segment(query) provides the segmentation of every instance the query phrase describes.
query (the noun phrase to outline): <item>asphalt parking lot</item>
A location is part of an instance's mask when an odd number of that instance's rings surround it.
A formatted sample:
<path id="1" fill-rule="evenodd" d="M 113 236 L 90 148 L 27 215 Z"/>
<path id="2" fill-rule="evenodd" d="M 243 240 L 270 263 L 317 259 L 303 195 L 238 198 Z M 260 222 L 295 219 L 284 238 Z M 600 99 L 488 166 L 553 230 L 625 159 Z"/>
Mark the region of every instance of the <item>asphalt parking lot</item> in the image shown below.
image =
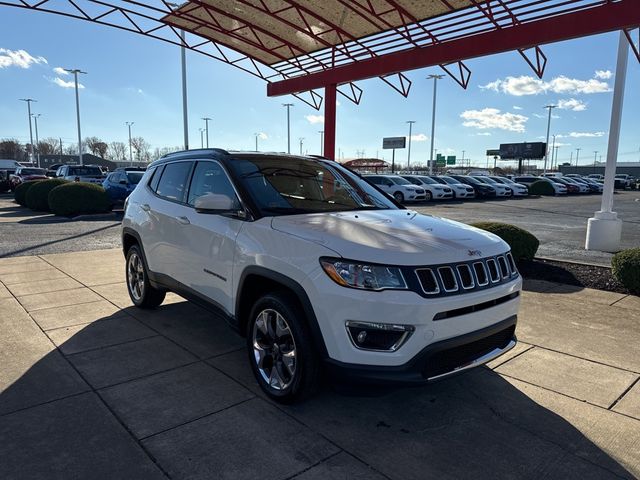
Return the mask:
<path id="1" fill-rule="evenodd" d="M 147 312 L 132 307 L 123 281 L 124 261 L 120 249 L 0 259 L 0 479 L 46 478 L 299 479 L 550 478 L 601 479 L 632 478 L 640 476 L 640 303 L 637 297 L 537 281 L 525 283 L 517 333 L 521 344 L 505 356 L 473 372 L 422 388 L 370 391 L 326 385 L 318 396 L 301 405 L 283 406 L 265 400 L 249 369 L 243 341 L 214 316 L 172 294 L 161 308 Z"/>

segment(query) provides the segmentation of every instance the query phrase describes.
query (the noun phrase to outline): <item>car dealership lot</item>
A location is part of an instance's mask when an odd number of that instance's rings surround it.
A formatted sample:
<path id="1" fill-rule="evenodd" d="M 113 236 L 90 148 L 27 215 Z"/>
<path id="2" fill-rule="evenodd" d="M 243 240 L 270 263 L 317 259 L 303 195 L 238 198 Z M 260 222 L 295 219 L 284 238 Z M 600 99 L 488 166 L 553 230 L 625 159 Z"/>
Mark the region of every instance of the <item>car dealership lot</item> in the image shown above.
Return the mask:
<path id="1" fill-rule="evenodd" d="M 630 478 L 640 475 L 640 305 L 638 297 L 572 288 L 545 282 L 526 282 L 518 328 L 520 346 L 489 366 L 427 387 L 390 391 L 383 395 L 359 389 L 325 387 L 320 395 L 305 403 L 289 407 L 273 404 L 263 398 L 248 366 L 243 341 L 212 315 L 172 294 L 158 310 L 143 311 L 132 308 L 123 281 L 124 261 L 120 249 L 0 259 L 0 446 L 0 478 L 90 477 L 95 478 L 400 478 Z"/>

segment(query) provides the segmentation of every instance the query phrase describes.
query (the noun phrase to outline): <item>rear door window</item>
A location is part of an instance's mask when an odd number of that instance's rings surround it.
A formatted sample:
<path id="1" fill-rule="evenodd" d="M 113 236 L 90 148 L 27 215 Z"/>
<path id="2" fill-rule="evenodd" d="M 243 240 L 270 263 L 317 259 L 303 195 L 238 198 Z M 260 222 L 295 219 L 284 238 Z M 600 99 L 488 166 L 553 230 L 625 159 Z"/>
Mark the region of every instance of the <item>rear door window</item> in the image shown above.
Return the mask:
<path id="1" fill-rule="evenodd" d="M 188 161 L 186 162 L 179 162 L 167 164 L 165 167 L 157 187 L 156 193 L 160 196 L 173 201 L 184 202 L 186 194 L 189 176 L 193 163 Z"/>

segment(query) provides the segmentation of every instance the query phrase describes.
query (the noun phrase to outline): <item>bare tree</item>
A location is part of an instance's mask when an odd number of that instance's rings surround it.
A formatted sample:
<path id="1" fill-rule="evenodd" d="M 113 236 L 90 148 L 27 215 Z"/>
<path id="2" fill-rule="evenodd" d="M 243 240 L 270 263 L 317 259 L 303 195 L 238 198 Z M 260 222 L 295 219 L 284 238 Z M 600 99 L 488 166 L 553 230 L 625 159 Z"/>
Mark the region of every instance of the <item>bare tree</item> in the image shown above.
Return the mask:
<path id="1" fill-rule="evenodd" d="M 77 144 L 73 143 L 69 143 L 71 144 L 65 145 L 63 150 L 65 155 L 78 155 L 78 148 Z"/>
<path id="2" fill-rule="evenodd" d="M 126 143 L 114 141 L 109 144 L 107 152 L 107 159 L 114 161 L 125 161 L 127 153 L 127 147 Z"/>
<path id="3" fill-rule="evenodd" d="M 13 159 L 17 161 L 24 161 L 27 155 L 25 146 L 15 139 L 4 139 L 0 141 L 0 158 L 5 159 Z"/>
<path id="4" fill-rule="evenodd" d="M 142 137 L 132 137 L 131 142 L 133 147 L 136 151 L 136 161 L 141 162 L 149 162 L 151 159 L 150 144 Z"/>
<path id="5" fill-rule="evenodd" d="M 42 155 L 46 155 L 59 154 L 59 144 L 58 139 L 53 138 L 49 137 L 40 140 L 37 147 L 37 151 Z"/>
<path id="6" fill-rule="evenodd" d="M 97 137 L 89 137 L 85 138 L 84 143 L 92 154 L 103 158 L 105 157 L 108 147 L 106 143 Z"/>

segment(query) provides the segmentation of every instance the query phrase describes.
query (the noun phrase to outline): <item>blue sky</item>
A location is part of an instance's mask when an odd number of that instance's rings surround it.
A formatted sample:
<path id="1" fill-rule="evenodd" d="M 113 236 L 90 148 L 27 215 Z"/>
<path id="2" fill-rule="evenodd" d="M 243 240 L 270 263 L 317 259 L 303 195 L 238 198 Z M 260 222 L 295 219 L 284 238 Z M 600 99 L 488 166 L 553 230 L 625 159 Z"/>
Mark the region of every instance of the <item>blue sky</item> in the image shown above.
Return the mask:
<path id="1" fill-rule="evenodd" d="M 17 99 L 28 97 L 38 99 L 32 110 L 43 115 L 39 121 L 40 137 L 62 137 L 64 144 L 76 141 L 74 90 L 64 85 L 73 78 L 56 73 L 56 67 L 79 68 L 89 73 L 80 79 L 85 88 L 80 91 L 83 136 L 96 136 L 108 141 L 127 141 L 126 121 L 134 121 L 133 136 L 142 136 L 154 147 L 182 145 L 182 118 L 179 47 L 134 34 L 55 15 L 2 7 L 0 18 L 0 138 L 10 137 L 28 141 L 26 105 Z M 617 32 L 543 46 L 549 60 L 543 81 L 539 81 L 517 52 L 466 61 L 473 74 L 466 92 L 447 76 L 439 83 L 435 146 L 439 152 L 470 158 L 477 166 L 486 163 L 485 150 L 506 142 L 543 141 L 546 130 L 545 104 L 554 103 L 564 106 L 555 110 L 550 133 L 557 135 L 559 162 L 566 161 L 581 147 L 580 164 L 593 162 L 595 149 L 605 158 L 615 67 Z M 267 98 L 266 83 L 241 71 L 194 52 L 187 52 L 190 135 L 191 147 L 200 146 L 201 117 L 210 116 L 210 146 L 238 149 L 254 149 L 254 133 L 261 131 L 260 150 L 286 151 L 286 116 L 282 102 L 295 103 L 291 111 L 292 151 L 298 152 L 298 138 L 304 137 L 304 152 L 319 153 L 322 114 L 292 97 Z M 414 82 L 409 97 L 405 99 L 377 78 L 359 83 L 364 92 L 361 104 L 357 106 L 339 95 L 337 145 L 344 157 L 355 157 L 358 150 L 364 150 L 366 155 L 390 159 L 390 152 L 381 150 L 382 137 L 408 135 L 407 120 L 417 120 L 413 130 L 412 163 L 426 162 L 429 153 L 432 83 L 424 78 L 431 73 L 444 73 L 436 67 L 405 73 Z M 630 53 L 622 126 L 619 161 L 640 161 L 640 65 Z M 406 161 L 406 150 L 397 152 L 396 161 Z"/>

